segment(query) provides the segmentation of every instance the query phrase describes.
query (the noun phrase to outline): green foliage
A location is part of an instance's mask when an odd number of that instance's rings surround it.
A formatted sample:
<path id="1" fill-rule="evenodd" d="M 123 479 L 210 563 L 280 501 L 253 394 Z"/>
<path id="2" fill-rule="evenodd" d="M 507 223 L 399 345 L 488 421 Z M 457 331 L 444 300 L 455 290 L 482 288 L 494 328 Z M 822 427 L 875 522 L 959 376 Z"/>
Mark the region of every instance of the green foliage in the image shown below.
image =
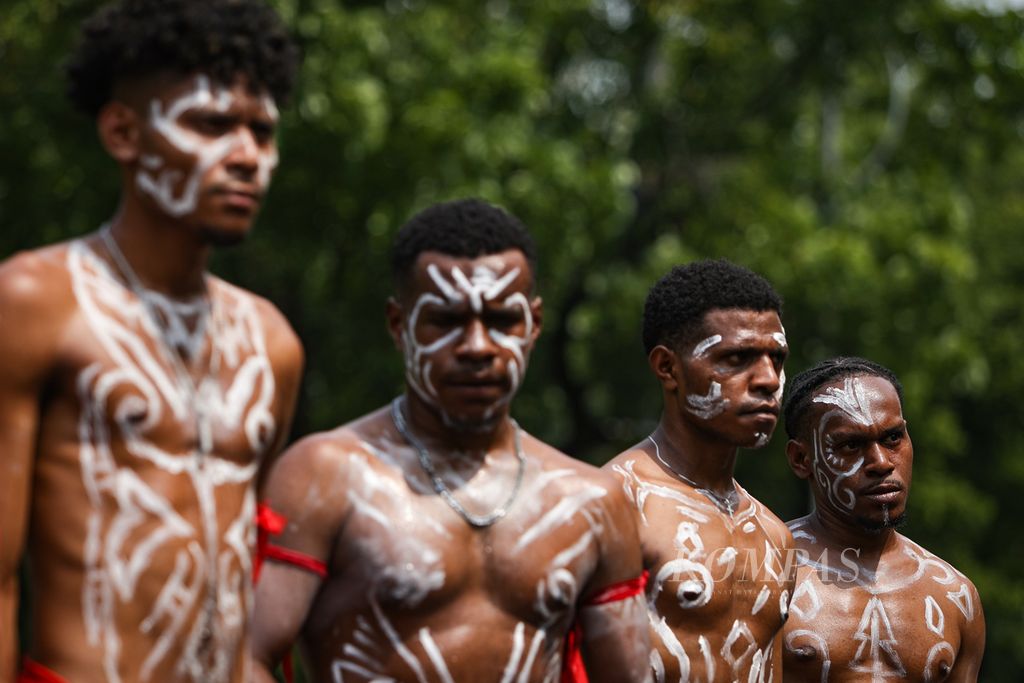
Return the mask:
<path id="1" fill-rule="evenodd" d="M 969 574 L 981 589 L 990 633 L 983 680 L 1015 680 L 1024 668 L 1024 587 L 1019 578 L 1024 539 L 1015 526 L 1022 513 L 1024 364 L 1017 362 L 1023 325 L 1024 255 L 1016 234 L 1024 216 L 1024 47 L 1020 15 L 978 12 L 963 1 L 718 0 L 711 2 L 568 0 L 559 3 L 393 0 L 383 3 L 280 0 L 276 3 L 301 38 L 307 55 L 300 89 L 282 124 L 282 163 L 265 213 L 248 245 L 219 257 L 216 270 L 278 303 L 307 345 L 308 367 L 296 433 L 332 427 L 383 403 L 401 387 L 400 364 L 383 327 L 383 303 L 390 291 L 387 255 L 390 237 L 409 214 L 438 200 L 473 194 L 503 204 L 531 225 L 541 245 L 540 285 L 546 304 L 545 331 L 516 411 L 525 427 L 580 457 L 596 463 L 645 436 L 657 420 L 661 400 L 639 345 L 640 311 L 648 286 L 675 262 L 724 255 L 769 276 L 786 298 L 785 322 L 792 347 L 790 375 L 831 354 L 859 354 L 893 367 L 906 384 L 906 410 L 917 453 L 909 535 Z M 80 20 L 98 4 L 81 0 L 10 0 L 0 18 L 0 165 L 0 254 L 89 231 L 112 213 L 118 174 L 94 142 L 90 124 L 67 109 L 57 68 Z M 766 450 L 741 457 L 740 480 L 786 519 L 804 513 L 807 491 L 787 470 L 780 432 Z"/>

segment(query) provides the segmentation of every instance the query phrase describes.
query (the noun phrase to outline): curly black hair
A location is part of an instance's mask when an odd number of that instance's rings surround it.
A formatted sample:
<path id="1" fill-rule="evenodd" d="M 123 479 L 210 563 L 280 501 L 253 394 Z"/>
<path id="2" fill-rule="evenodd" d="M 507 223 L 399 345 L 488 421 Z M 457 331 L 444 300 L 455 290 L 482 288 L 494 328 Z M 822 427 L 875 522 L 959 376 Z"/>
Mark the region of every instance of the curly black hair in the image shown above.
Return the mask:
<path id="1" fill-rule="evenodd" d="M 715 309 L 739 309 L 757 311 L 775 311 L 781 315 L 782 299 L 765 278 L 743 267 L 724 259 L 696 261 L 685 265 L 675 266 L 650 289 L 644 305 L 642 335 L 645 351 L 649 354 L 655 346 L 666 345 L 676 350 L 684 344 L 695 342 L 703 335 L 705 313 Z"/>
<path id="2" fill-rule="evenodd" d="M 790 383 L 790 392 L 784 406 L 784 422 L 787 435 L 791 438 L 797 438 L 804 426 L 803 421 L 809 409 L 813 395 L 816 389 L 835 380 L 849 377 L 866 375 L 879 377 L 888 381 L 896 390 L 902 408 L 903 400 L 903 387 L 894 373 L 886 367 L 860 357 L 835 357 L 821 362 L 813 367 L 798 374 Z"/>
<path id="3" fill-rule="evenodd" d="M 102 8 L 83 23 L 79 43 L 65 65 L 69 97 L 76 108 L 94 117 L 112 97 L 114 88 L 118 83 L 167 71 L 184 75 L 202 72 L 220 84 L 229 85 L 243 75 L 254 90 L 266 89 L 278 104 L 284 104 L 290 96 L 301 60 L 300 52 L 277 13 L 261 0 L 121 0 Z"/>
<path id="4" fill-rule="evenodd" d="M 392 272 L 396 287 L 403 289 L 420 252 L 435 251 L 451 256 L 473 258 L 517 248 L 525 255 L 534 277 L 536 273 L 536 248 L 533 238 L 519 219 L 502 209 L 477 198 L 470 198 L 435 204 L 414 215 L 397 231 L 392 248 Z"/>

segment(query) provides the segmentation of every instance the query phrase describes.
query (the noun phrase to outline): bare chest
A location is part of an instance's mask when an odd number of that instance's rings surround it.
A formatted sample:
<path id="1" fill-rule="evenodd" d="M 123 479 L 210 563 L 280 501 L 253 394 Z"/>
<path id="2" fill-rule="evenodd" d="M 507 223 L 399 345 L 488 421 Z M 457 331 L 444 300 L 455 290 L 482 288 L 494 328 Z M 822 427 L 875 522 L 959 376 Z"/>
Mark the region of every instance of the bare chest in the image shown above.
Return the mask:
<path id="1" fill-rule="evenodd" d="M 789 670 L 831 672 L 832 680 L 861 680 L 867 677 L 908 677 L 914 680 L 943 681 L 953 668 L 960 648 L 962 623 L 972 617 L 975 609 L 967 587 L 945 570 L 941 573 L 927 572 L 916 579 L 912 573 L 889 583 L 866 586 L 845 582 L 834 576 L 823 582 L 818 574 L 803 568 L 800 573 L 790 608 L 790 619 L 786 626 L 784 640 L 785 667 Z"/>
<path id="2" fill-rule="evenodd" d="M 146 302 L 118 281 L 90 251 L 79 244 L 69 250 L 68 260 L 73 292 L 79 311 L 67 334 L 60 386 L 63 401 L 77 416 L 74 438 L 94 447 L 112 446 L 111 455 L 118 464 L 171 471 L 187 467 L 197 454 L 208 455 L 220 468 L 249 467 L 263 454 L 276 435 L 274 378 L 260 325 L 250 297 L 223 285 L 212 286 L 208 300 L 181 304 Z"/>
<path id="3" fill-rule="evenodd" d="M 752 505 L 731 517 L 700 501 L 687 502 L 656 500 L 648 502 L 646 510 L 647 523 L 641 528 L 646 562 L 652 568 L 648 596 L 658 614 L 667 618 L 669 623 L 678 622 L 703 625 L 711 630 L 727 629 L 738 620 L 748 625 L 756 637 L 760 632 L 773 633 L 782 623 L 789 599 L 787 557 L 766 530 L 764 522 Z"/>
<path id="4" fill-rule="evenodd" d="M 602 487 L 583 485 L 557 491 L 550 476 L 528 470 L 522 489 L 505 517 L 487 528 L 473 528 L 421 479 L 400 478 L 379 472 L 368 460 L 357 458 L 353 460 L 347 496 L 350 510 L 334 556 L 339 558 L 339 580 L 352 588 L 351 599 L 366 606 L 404 614 L 428 614 L 468 600 L 484 600 L 488 606 L 517 620 L 541 626 L 567 619 L 596 567 L 599 551 L 598 538 L 604 524 L 599 500 L 607 493 Z M 455 492 L 468 508 L 489 512 L 482 499 Z M 496 486 L 493 501 L 503 500 Z"/>

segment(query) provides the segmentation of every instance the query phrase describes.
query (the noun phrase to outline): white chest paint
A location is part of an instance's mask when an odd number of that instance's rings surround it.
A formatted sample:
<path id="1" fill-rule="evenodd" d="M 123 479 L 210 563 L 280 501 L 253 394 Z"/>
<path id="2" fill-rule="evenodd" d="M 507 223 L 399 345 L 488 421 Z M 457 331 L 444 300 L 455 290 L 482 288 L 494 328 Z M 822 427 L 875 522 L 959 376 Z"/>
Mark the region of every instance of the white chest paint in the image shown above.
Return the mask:
<path id="1" fill-rule="evenodd" d="M 261 457 L 275 437 L 276 425 L 271 410 L 275 382 L 252 299 L 227 284 L 214 288 L 217 334 L 210 339 L 210 371 L 198 388 L 217 435 L 246 445 L 248 458 L 228 458 L 199 452 L 197 439 L 180 436 L 194 431 L 193 406 L 177 380 L 153 320 L 144 307 L 81 241 L 69 246 L 68 261 L 74 295 L 88 329 L 98 343 L 103 355 L 80 371 L 76 380 L 81 408 L 79 426 L 81 475 L 91 505 L 84 551 L 85 579 L 82 598 L 88 646 L 101 649 L 106 680 L 119 682 L 122 649 L 140 644 L 146 649 L 139 680 L 156 680 L 171 667 L 181 678 L 212 682 L 227 680 L 242 641 L 251 601 L 250 577 L 255 503 L 251 486 Z M 138 625 L 125 620 L 121 612 L 138 610 L 145 604 L 146 617 Z M 223 510 L 221 489 L 234 491 L 235 509 Z M 150 478 L 173 487 L 176 502 Z M 170 308 L 170 329 L 184 329 Z M 158 553 L 163 564 L 157 570 L 153 564 Z M 182 339 L 198 348 L 204 341 Z M 155 592 L 153 571 L 160 574 Z"/>

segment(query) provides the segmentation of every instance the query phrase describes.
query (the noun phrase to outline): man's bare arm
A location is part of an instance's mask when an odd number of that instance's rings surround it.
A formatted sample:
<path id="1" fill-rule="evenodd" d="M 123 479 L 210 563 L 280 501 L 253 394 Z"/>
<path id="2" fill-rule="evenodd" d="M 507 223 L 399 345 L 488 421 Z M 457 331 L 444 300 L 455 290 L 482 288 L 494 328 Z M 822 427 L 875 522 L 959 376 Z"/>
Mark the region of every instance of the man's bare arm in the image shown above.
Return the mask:
<path id="1" fill-rule="evenodd" d="M 278 427 L 274 443 L 265 456 L 258 476 L 257 489 L 260 493 L 260 500 L 269 473 L 274 463 L 287 444 L 292 426 L 304 365 L 304 352 L 301 342 L 285 318 L 273 305 L 266 301 L 260 301 L 260 319 L 266 333 L 268 355 L 273 369 L 275 381 L 275 415 Z"/>
<path id="2" fill-rule="evenodd" d="M 25 544 L 42 391 L 53 365 L 54 354 L 64 317 L 53 280 L 48 264 L 33 254 L 22 254 L 0 265 L 0 480 L 5 491 L 0 498 L 0 680 L 13 680 L 18 660 L 17 615 L 19 589 L 18 574 Z"/>
<path id="3" fill-rule="evenodd" d="M 582 653 L 590 681 L 594 683 L 611 683 L 621 681 L 648 681 L 651 675 L 649 633 L 646 598 L 642 591 L 630 597 L 596 604 L 589 604 L 608 587 L 639 579 L 643 571 L 639 535 L 633 513 L 615 478 L 602 472 L 609 492 L 604 503 L 606 524 L 601 539 L 601 561 L 597 572 L 588 586 L 589 593 L 584 598 L 578 617 L 583 632 Z"/>
<path id="4" fill-rule="evenodd" d="M 272 545 L 304 556 L 327 567 L 329 563 L 333 540 L 341 517 L 339 478 L 340 468 L 334 443 L 328 437 L 314 436 L 298 442 L 284 453 L 272 469 L 267 482 L 265 502 L 276 513 L 285 518 L 282 533 L 269 539 Z M 300 634 L 311 606 L 323 582 L 321 577 L 308 569 L 288 563 L 270 560 L 263 563 L 257 586 L 252 628 L 252 654 L 257 683 L 274 681 L 271 672 L 290 649 Z"/>
<path id="5" fill-rule="evenodd" d="M 984 614 L 979 594 L 973 584 L 969 584 L 969 589 L 976 606 L 976 610 L 972 619 L 966 622 L 962 635 L 961 648 L 947 682 L 952 683 L 976 683 L 985 648 L 986 630 Z"/>

